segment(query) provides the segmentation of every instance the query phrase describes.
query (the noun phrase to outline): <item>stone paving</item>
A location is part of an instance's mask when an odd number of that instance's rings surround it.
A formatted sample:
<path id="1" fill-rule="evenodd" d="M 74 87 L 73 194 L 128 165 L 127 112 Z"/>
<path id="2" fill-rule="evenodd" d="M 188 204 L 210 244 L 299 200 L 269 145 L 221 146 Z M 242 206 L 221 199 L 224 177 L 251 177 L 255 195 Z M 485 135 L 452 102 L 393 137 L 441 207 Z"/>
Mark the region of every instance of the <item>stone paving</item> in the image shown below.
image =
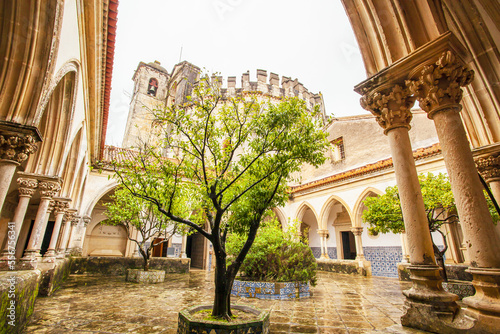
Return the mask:
<path id="1" fill-rule="evenodd" d="M 106 277 L 71 275 L 60 291 L 55 292 L 52 297 L 37 298 L 33 318 L 23 333 L 176 333 L 178 309 L 197 304 L 211 303 L 214 289 L 212 275 L 202 271 L 193 271 L 189 274 L 168 274 L 163 284 L 145 285 L 125 282 L 124 277 Z M 368 278 L 339 274 L 320 272 L 317 286 L 312 289 L 313 297 L 294 301 L 264 300 L 244 298 L 232 298 L 232 303 L 245 304 L 271 310 L 271 333 L 425 333 L 400 326 L 400 317 L 402 313 L 403 297 L 401 291 L 409 287 L 409 282 L 400 282 L 396 279 L 374 277 Z"/>

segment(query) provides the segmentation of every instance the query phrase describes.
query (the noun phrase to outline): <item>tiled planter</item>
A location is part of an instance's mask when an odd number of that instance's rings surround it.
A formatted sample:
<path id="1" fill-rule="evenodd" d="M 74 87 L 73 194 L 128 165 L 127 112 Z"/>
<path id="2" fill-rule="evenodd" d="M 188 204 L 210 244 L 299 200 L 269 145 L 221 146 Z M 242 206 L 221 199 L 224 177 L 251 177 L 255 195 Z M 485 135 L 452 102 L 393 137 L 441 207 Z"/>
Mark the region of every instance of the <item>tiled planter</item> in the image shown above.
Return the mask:
<path id="1" fill-rule="evenodd" d="M 231 294 L 235 296 L 244 297 L 253 297 L 263 299 L 283 300 L 310 297 L 310 288 L 309 283 L 291 282 L 265 282 L 245 281 L 235 280 L 232 289 Z"/>
<path id="2" fill-rule="evenodd" d="M 269 311 L 262 311 L 249 306 L 237 305 L 231 305 L 231 308 L 234 309 L 255 314 L 257 319 L 255 320 L 245 322 L 236 320 L 229 322 L 194 320 L 191 315 L 201 310 L 212 309 L 212 305 L 205 305 L 201 306 L 195 306 L 179 311 L 177 334 L 204 334 L 208 333 L 227 334 L 268 334 L 270 322 L 269 319 Z"/>
<path id="3" fill-rule="evenodd" d="M 451 281 L 451 280 L 447 282 L 442 282 L 442 287 L 443 285 L 444 290 L 457 295 L 462 299 L 467 297 L 472 296 L 475 294 L 475 289 L 471 282 L 465 282 Z"/>
<path id="4" fill-rule="evenodd" d="M 145 271 L 141 269 L 127 269 L 126 281 L 130 282 L 143 283 L 159 283 L 164 282 L 165 278 L 165 271 L 159 270 L 151 270 Z"/>

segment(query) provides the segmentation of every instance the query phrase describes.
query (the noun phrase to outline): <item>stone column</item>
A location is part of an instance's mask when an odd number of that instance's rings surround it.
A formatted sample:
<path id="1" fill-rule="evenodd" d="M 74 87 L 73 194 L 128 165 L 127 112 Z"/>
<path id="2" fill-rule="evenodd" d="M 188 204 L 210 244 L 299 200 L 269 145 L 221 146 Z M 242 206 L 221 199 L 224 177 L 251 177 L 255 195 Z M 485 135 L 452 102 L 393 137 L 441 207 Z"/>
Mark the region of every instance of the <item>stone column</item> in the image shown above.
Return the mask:
<path id="1" fill-rule="evenodd" d="M 86 215 L 82 217 L 83 222 L 81 236 L 81 240 L 79 248 L 83 251 L 83 247 L 84 241 L 86 234 L 86 229 L 91 220 L 91 217 Z"/>
<path id="2" fill-rule="evenodd" d="M 48 210 L 50 209 L 50 203 L 52 199 L 61 188 L 59 183 L 50 181 L 40 181 L 39 186 L 41 197 L 34 224 L 27 248 L 21 261 L 31 262 L 35 258 L 40 256 L 39 252 L 49 216 Z"/>
<path id="3" fill-rule="evenodd" d="M 411 79 L 407 81 L 407 86 L 418 98 L 421 108 L 428 113 L 428 117 L 434 121 L 441 146 L 446 167 L 449 175 L 459 217 L 462 224 L 471 264 L 469 271 L 473 276 L 473 282 L 477 294 L 462 301 L 468 306 L 467 311 L 483 325 L 491 323 L 491 332 L 500 332 L 500 238 L 496 231 L 491 218 L 463 124 L 460 116 L 462 92 L 461 86 L 469 84 L 473 78 L 473 72 L 463 65 L 451 51 L 446 51 L 436 62 L 426 66 Z"/>
<path id="4" fill-rule="evenodd" d="M 327 248 L 326 239 L 329 232 L 327 231 L 329 230 L 320 229 L 316 231 L 320 237 L 321 250 L 321 254 L 320 258 L 323 259 L 329 259 Z"/>
<path id="5" fill-rule="evenodd" d="M 474 158 L 477 168 L 479 172 L 483 178 L 489 185 L 494 198 L 495 198 L 496 202 L 500 204 L 500 144 L 492 145 L 474 150 Z"/>
<path id="6" fill-rule="evenodd" d="M 55 223 L 50 242 L 47 252 L 43 255 L 47 262 L 53 262 L 56 256 L 56 248 L 64 216 L 69 206 L 70 199 L 66 198 L 55 198 L 54 208 L 55 218 Z"/>
<path id="7" fill-rule="evenodd" d="M 187 258 L 186 247 L 187 249 L 187 236 L 185 233 L 183 236 L 182 234 L 182 238 L 181 253 L 181 258 Z"/>
<path id="8" fill-rule="evenodd" d="M 30 200 L 36 189 L 38 185 L 38 181 L 36 179 L 24 178 L 18 178 L 17 182 L 19 186 L 18 188 L 19 194 L 19 201 L 15 211 L 14 216 L 12 220 L 14 223 L 14 239 L 9 239 L 9 241 L 14 241 L 17 250 L 17 242 L 22 225 L 27 209 Z M 2 254 L 2 259 L 9 255 L 9 249 L 7 242 Z"/>
<path id="9" fill-rule="evenodd" d="M 459 308 L 456 302 L 458 296 L 445 292 L 441 284 L 440 268 L 436 265 L 430 232 L 426 213 L 415 164 L 409 135 L 410 123 L 412 115 L 410 110 L 415 101 L 408 89 L 396 84 L 386 86 L 383 90 L 370 92 L 361 98 L 361 105 L 375 115 L 378 123 L 384 129 L 384 133 L 388 136 L 401 203 L 402 211 L 409 248 L 411 265 L 409 267 L 413 284 L 411 289 L 403 292 L 406 297 L 405 305 L 406 311 L 401 320 L 403 325 L 413 325 L 422 314 L 438 314 L 453 318 Z"/>
<path id="10" fill-rule="evenodd" d="M 0 129 L 0 212 L 2 211 L 3 205 L 9 188 L 16 170 L 19 165 L 28 158 L 30 154 L 36 151 L 36 142 L 33 136 L 5 132 Z"/>
<path id="11" fill-rule="evenodd" d="M 75 233 L 75 229 L 76 229 L 78 224 L 80 221 L 81 217 L 79 216 L 73 215 L 72 217 L 71 224 L 69 232 L 69 235 L 66 247 L 66 255 L 71 255 L 71 254 L 73 250 L 72 246 L 73 238 Z"/>
<path id="12" fill-rule="evenodd" d="M 63 218 L 64 224 L 64 231 L 57 250 L 57 258 L 64 258 L 66 254 L 66 247 L 68 243 L 69 236 L 71 229 L 71 223 L 75 214 L 76 214 L 77 210 L 75 209 L 67 209 L 66 213 Z"/>
<path id="13" fill-rule="evenodd" d="M 401 238 L 402 250 L 402 263 L 409 263 L 410 261 L 410 257 L 408 251 L 407 238 L 406 233 L 405 231 L 400 234 Z"/>
<path id="14" fill-rule="evenodd" d="M 356 260 L 361 261 L 365 260 L 364 254 L 363 252 L 362 241 L 361 236 L 363 231 L 363 227 L 357 226 L 351 228 L 351 230 L 355 237 L 356 250 L 357 256 L 356 255 Z"/>

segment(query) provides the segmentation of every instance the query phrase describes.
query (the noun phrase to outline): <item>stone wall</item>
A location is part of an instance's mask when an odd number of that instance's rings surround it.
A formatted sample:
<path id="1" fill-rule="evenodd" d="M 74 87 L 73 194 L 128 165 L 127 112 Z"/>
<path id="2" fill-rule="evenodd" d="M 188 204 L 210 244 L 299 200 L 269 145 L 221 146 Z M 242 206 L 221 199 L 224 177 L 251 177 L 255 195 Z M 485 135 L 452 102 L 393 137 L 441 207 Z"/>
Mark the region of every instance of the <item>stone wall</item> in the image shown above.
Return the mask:
<path id="1" fill-rule="evenodd" d="M 2 315 L 0 319 L 0 333 L 20 333 L 29 320 L 33 312 L 35 300 L 38 294 L 42 274 L 41 270 L 27 270 L 14 272 L 4 271 L 0 272 L 0 283 L 1 301 L 0 314 Z"/>
<path id="2" fill-rule="evenodd" d="M 142 258 L 110 257 L 76 257 L 72 259 L 71 274 L 107 275 L 126 275 L 127 269 L 139 269 L 143 268 L 143 262 Z M 152 258 L 150 261 L 150 269 L 163 270 L 167 273 L 188 273 L 190 266 L 190 259 L 188 258 L 183 259 L 179 258 Z"/>
<path id="3" fill-rule="evenodd" d="M 371 265 L 369 261 L 343 260 L 326 260 L 318 259 L 317 262 L 318 266 L 317 270 L 345 274 L 349 274 L 365 276 L 371 276 Z M 363 266 L 360 266 L 360 262 L 363 262 Z"/>
<path id="4" fill-rule="evenodd" d="M 68 277 L 71 263 L 71 259 L 61 259 L 51 263 L 39 263 L 37 270 L 4 271 L 0 271 L 0 290 L 2 298 L 0 310 L 0 333 L 20 333 L 23 327 L 28 323 L 29 319 L 33 312 L 34 304 L 37 296 L 49 296 L 61 286 L 64 280 Z"/>

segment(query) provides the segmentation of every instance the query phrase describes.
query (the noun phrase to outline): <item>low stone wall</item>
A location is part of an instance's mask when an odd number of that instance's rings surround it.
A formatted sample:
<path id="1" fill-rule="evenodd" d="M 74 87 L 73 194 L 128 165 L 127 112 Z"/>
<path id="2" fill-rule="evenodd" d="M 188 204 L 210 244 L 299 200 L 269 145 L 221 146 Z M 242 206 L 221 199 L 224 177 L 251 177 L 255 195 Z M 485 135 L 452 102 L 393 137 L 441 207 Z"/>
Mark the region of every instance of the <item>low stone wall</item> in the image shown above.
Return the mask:
<path id="1" fill-rule="evenodd" d="M 235 280 L 232 287 L 231 294 L 235 296 L 244 297 L 254 297 L 260 299 L 283 300 L 310 297 L 310 287 L 308 283 L 286 282 L 267 282 L 245 281 Z"/>
<path id="2" fill-rule="evenodd" d="M 38 265 L 38 269 L 42 270 L 42 275 L 40 285 L 39 294 L 42 296 L 50 296 L 55 291 L 60 288 L 62 284 L 68 277 L 70 273 L 71 264 L 72 258 L 66 258 L 64 259 L 59 259 L 52 263 L 42 263 Z"/>
<path id="3" fill-rule="evenodd" d="M 142 258 L 118 257 L 75 257 L 72 259 L 71 274 L 107 275 L 116 276 L 126 275 L 127 269 L 143 269 L 143 262 Z M 168 273 L 188 273 L 190 266 L 190 258 L 151 258 L 149 269 L 162 270 Z"/>
<path id="4" fill-rule="evenodd" d="M 0 271 L 0 290 L 1 294 L 0 319 L 0 333 L 21 333 L 24 326 L 28 323 L 29 319 L 33 312 L 35 301 L 38 294 L 42 273 L 38 268 L 37 270 L 29 270 L 13 272 L 5 271 Z"/>
<path id="5" fill-rule="evenodd" d="M 322 271 L 333 272 L 337 273 L 357 275 L 366 276 L 371 276 L 371 263 L 368 261 L 346 260 L 322 259 L 318 259 L 317 262 L 318 267 L 317 270 Z"/>
<path id="6" fill-rule="evenodd" d="M 446 264 L 446 270 L 447 276 L 449 280 L 463 281 L 468 282 L 472 282 L 472 275 L 465 271 L 468 269 L 468 265 L 458 264 Z M 408 267 L 411 264 L 407 263 L 398 263 L 398 276 L 400 281 L 410 281 L 410 273 Z"/>
<path id="7" fill-rule="evenodd" d="M 22 328 L 27 324 L 31 315 L 32 315 L 35 301 L 38 296 L 49 296 L 60 287 L 69 274 L 71 259 L 59 259 L 49 263 L 38 263 L 35 270 L 4 271 L 0 271 L 0 290 L 2 297 L 0 312 L 2 316 L 0 319 L 0 333 L 20 333 Z"/>
<path id="8" fill-rule="evenodd" d="M 126 276 L 126 281 L 130 282 L 150 284 L 160 283 L 164 282 L 165 278 L 165 272 L 161 270 L 151 270 L 145 271 L 142 269 L 128 269 Z"/>

